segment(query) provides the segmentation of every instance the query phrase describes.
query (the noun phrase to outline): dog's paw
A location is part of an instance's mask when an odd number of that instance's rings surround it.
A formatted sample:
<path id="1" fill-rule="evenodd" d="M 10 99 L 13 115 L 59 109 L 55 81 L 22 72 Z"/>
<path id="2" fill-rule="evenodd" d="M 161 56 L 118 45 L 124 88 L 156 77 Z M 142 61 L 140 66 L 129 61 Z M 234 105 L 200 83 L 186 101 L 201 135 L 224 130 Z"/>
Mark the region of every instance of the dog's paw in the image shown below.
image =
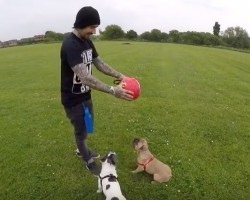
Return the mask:
<path id="1" fill-rule="evenodd" d="M 103 191 L 99 189 L 95 192 L 100 193 Z"/>
<path id="2" fill-rule="evenodd" d="M 133 174 L 138 172 L 135 170 L 134 170 L 130 172 L 133 173 Z"/>

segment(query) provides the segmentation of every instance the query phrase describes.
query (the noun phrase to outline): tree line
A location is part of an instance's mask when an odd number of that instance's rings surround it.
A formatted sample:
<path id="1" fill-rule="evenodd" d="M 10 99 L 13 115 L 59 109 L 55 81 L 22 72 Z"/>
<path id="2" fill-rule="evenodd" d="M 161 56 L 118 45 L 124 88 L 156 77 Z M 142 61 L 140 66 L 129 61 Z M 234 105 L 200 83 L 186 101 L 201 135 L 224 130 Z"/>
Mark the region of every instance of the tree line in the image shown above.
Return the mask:
<path id="1" fill-rule="evenodd" d="M 100 31 L 100 39 L 113 40 L 122 39 L 137 40 L 159 42 L 179 43 L 184 44 L 202 45 L 219 46 L 224 46 L 237 48 L 244 49 L 250 49 L 250 39 L 246 30 L 238 26 L 234 27 L 229 27 L 224 31 L 220 32 L 220 24 L 216 21 L 213 27 L 213 34 L 205 32 L 193 32 L 195 31 L 180 32 L 177 30 L 172 30 L 168 32 L 170 33 L 162 32 L 157 29 L 152 29 L 151 31 L 147 31 L 139 35 L 133 30 L 130 30 L 125 33 L 120 26 L 116 25 L 110 25 L 106 27 L 104 31 Z"/>
<path id="2" fill-rule="evenodd" d="M 158 29 L 153 29 L 150 31 L 143 32 L 142 34 L 138 35 L 136 31 L 130 30 L 126 32 L 118 25 L 108 25 L 104 31 L 100 30 L 99 31 L 100 34 L 97 36 L 93 36 L 93 39 L 106 40 L 126 40 L 141 41 L 162 42 L 197 45 L 220 46 L 230 47 L 242 49 L 250 49 L 250 39 L 246 30 L 238 26 L 234 27 L 229 27 L 224 31 L 220 31 L 220 24 L 216 21 L 213 27 L 213 33 L 189 31 L 185 32 L 180 32 L 177 30 L 172 30 L 167 33 L 162 31 Z M 45 41 L 61 41 L 70 33 L 58 33 L 51 31 L 47 31 L 45 34 Z"/>

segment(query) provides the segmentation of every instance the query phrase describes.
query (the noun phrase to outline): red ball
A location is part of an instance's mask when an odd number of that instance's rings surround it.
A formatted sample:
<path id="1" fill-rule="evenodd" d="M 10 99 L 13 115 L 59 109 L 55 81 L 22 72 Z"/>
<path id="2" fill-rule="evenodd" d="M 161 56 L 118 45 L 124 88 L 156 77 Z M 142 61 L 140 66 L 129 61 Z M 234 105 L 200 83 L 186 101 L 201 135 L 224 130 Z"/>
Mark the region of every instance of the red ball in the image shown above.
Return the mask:
<path id="1" fill-rule="evenodd" d="M 121 84 L 122 84 L 122 88 L 133 92 L 134 93 L 133 98 L 133 100 L 137 99 L 139 97 L 140 93 L 140 85 L 138 81 L 134 78 L 130 78 L 129 77 L 122 79 Z"/>

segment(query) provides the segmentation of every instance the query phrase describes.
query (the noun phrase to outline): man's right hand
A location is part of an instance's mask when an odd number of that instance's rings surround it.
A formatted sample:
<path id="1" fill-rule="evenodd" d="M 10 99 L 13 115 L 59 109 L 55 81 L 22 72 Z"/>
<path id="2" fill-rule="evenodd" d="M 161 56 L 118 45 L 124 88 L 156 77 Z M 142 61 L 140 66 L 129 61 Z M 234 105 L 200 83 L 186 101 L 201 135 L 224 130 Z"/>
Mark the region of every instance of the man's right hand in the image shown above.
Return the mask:
<path id="1" fill-rule="evenodd" d="M 122 88 L 121 84 L 115 87 L 114 88 L 114 96 L 121 99 L 129 101 L 132 101 L 133 99 L 133 94 L 134 94 L 133 92 Z"/>

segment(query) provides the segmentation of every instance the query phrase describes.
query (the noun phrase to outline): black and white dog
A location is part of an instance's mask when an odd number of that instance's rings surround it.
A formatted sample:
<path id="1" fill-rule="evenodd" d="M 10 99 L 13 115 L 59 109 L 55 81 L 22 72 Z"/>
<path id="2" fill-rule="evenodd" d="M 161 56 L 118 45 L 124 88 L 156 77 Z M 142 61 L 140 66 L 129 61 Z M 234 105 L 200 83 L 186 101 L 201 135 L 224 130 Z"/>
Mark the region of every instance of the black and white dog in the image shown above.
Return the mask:
<path id="1" fill-rule="evenodd" d="M 119 183 L 117 179 L 116 164 L 116 153 L 114 152 L 109 152 L 105 157 L 101 159 L 102 165 L 102 169 L 98 179 L 98 188 L 97 193 L 99 193 L 103 192 L 106 197 L 106 200 L 126 200 L 121 191 L 121 189 Z"/>

